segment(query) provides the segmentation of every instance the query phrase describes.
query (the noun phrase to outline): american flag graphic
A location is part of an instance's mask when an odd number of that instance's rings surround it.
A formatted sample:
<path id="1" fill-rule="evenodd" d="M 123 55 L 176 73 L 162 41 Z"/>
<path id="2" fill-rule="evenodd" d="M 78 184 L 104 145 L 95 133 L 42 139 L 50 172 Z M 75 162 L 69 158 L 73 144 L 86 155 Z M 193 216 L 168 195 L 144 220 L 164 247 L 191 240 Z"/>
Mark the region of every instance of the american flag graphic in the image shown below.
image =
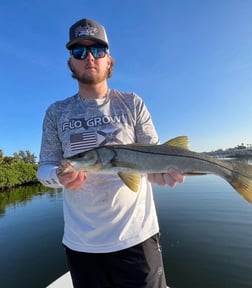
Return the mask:
<path id="1" fill-rule="evenodd" d="M 75 134 L 70 135 L 70 140 L 71 150 L 73 151 L 82 150 L 86 150 L 91 149 L 97 146 L 97 136 L 95 132 L 85 132 L 81 133 Z"/>

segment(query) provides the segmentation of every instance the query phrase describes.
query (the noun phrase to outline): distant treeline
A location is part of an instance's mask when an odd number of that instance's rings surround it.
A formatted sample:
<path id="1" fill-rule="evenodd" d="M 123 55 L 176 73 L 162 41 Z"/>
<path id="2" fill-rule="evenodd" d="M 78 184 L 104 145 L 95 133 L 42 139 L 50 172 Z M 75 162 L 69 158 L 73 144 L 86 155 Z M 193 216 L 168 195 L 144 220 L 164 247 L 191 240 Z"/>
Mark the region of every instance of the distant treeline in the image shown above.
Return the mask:
<path id="1" fill-rule="evenodd" d="M 2 150 L 0 150 L 0 191 L 11 187 L 23 185 L 31 183 L 38 183 L 36 175 L 38 165 L 36 162 L 36 156 L 29 151 L 25 151 L 21 150 L 17 153 L 14 153 L 12 157 L 8 156 L 4 156 Z"/>

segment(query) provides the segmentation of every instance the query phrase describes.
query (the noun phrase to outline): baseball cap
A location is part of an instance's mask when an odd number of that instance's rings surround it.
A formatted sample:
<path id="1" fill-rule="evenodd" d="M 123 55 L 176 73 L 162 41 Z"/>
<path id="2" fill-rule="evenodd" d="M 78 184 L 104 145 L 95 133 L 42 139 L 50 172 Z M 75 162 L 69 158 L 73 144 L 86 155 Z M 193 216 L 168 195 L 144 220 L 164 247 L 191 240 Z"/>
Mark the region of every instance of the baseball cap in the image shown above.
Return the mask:
<path id="1" fill-rule="evenodd" d="M 69 41 L 66 45 L 67 49 L 69 49 L 70 50 L 72 46 L 82 40 L 92 40 L 106 46 L 109 49 L 109 45 L 105 29 L 102 25 L 90 19 L 85 18 L 78 21 L 71 26 L 69 30 Z"/>

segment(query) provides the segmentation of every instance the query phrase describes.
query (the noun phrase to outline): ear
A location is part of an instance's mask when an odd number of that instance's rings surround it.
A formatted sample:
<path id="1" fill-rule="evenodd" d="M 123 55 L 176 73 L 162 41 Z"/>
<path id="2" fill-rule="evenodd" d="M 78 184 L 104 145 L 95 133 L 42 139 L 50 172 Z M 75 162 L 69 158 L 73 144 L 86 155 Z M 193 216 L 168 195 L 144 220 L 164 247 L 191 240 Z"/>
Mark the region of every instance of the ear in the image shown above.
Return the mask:
<path id="1" fill-rule="evenodd" d="M 69 58 L 67 62 L 69 68 L 73 73 L 74 71 L 71 61 L 71 58 Z"/>
<path id="2" fill-rule="evenodd" d="M 107 64 L 108 64 L 108 68 L 112 67 L 111 66 L 112 61 L 112 57 L 109 55 L 107 59 L 108 59 Z"/>

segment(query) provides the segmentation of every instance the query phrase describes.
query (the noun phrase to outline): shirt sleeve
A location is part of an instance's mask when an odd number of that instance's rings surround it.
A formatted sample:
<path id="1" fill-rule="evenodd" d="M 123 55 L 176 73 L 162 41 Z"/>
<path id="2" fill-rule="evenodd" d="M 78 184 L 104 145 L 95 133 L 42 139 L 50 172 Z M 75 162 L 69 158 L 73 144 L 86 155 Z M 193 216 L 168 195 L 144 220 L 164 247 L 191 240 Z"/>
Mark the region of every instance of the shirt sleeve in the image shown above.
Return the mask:
<path id="1" fill-rule="evenodd" d="M 42 132 L 42 137 L 40 153 L 39 158 L 39 164 L 53 164 L 58 165 L 63 156 L 62 155 L 62 147 L 61 142 L 59 138 L 58 123 L 57 119 L 58 115 L 56 105 L 54 104 L 47 109 L 46 114 L 44 118 Z"/>
<path id="2" fill-rule="evenodd" d="M 140 97 L 136 96 L 135 100 L 135 104 L 136 110 L 135 109 L 136 116 L 135 114 L 136 120 L 136 125 L 135 130 L 136 138 L 136 142 L 141 143 L 159 144 L 159 139 L 154 125 L 150 114 L 148 110 L 148 109 L 143 101 Z"/>
<path id="3" fill-rule="evenodd" d="M 56 174 L 56 170 L 62 158 L 62 154 L 61 143 L 58 136 L 57 115 L 56 107 L 53 103 L 47 110 L 44 118 L 42 132 L 42 137 L 40 153 L 39 158 L 39 165 L 37 173 L 38 180 L 44 185 L 49 187 L 56 188 L 62 187 L 60 183 Z"/>
<path id="4" fill-rule="evenodd" d="M 38 166 L 37 177 L 40 182 L 44 185 L 48 187 L 55 188 L 60 188 L 64 186 L 62 185 L 61 185 L 57 176 L 56 171 L 58 167 L 52 164 L 43 164 Z"/>

